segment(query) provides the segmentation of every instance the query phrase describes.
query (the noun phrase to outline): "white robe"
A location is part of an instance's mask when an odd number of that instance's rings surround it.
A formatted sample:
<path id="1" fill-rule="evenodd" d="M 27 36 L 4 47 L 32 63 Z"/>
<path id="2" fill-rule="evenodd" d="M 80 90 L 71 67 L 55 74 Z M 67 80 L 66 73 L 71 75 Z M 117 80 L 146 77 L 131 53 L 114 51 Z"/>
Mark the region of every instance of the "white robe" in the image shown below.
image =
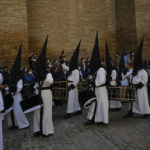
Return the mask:
<path id="1" fill-rule="evenodd" d="M 123 73 L 121 74 L 122 78 L 121 85 L 124 86 L 129 86 L 129 82 L 128 77 L 130 80 L 131 74 L 132 76 L 133 69 L 132 69 L 128 70 L 128 71 L 125 76 Z"/>
<path id="2" fill-rule="evenodd" d="M 150 108 L 148 98 L 148 93 L 147 86 L 148 80 L 148 76 L 147 72 L 143 69 L 139 70 L 137 75 L 132 78 L 132 83 L 135 85 L 140 83 L 140 82 L 144 85 L 141 89 L 137 89 L 136 96 L 136 100 L 137 101 L 133 102 L 133 106 L 132 110 L 134 113 L 143 114 L 150 114 Z"/>
<path id="3" fill-rule="evenodd" d="M 2 113 L 0 113 L 0 146 L 0 150 L 3 150 L 3 138 L 2 125 Z M 0 92 L 0 112 L 4 109 L 3 99 L 1 91 Z M 2 74 L 0 72 L 0 84 L 2 84 L 3 80 Z"/>
<path id="4" fill-rule="evenodd" d="M 109 107 L 110 109 L 121 108 L 122 106 L 120 101 L 109 100 Z M 117 71 L 116 70 L 112 70 L 111 77 L 112 77 L 112 81 L 110 81 L 110 85 L 113 86 L 117 86 L 116 80 L 117 78 Z"/>
<path id="5" fill-rule="evenodd" d="M 98 123 L 100 122 L 104 122 L 102 123 L 108 124 L 109 117 L 108 116 L 108 110 L 109 112 L 108 103 L 108 95 L 107 91 L 106 86 L 98 87 L 99 86 L 100 86 L 106 83 L 106 72 L 104 68 L 99 68 L 97 73 L 95 81 L 95 85 L 96 87 L 95 87 L 96 103 L 96 109 L 95 118 L 94 122 Z M 94 102 L 89 110 L 88 114 L 88 118 L 87 119 L 91 120 L 92 116 L 93 118 L 94 113 L 94 109 L 93 109 L 95 105 Z"/>
<path id="6" fill-rule="evenodd" d="M 69 91 L 68 98 L 67 112 L 68 114 L 73 113 L 77 111 L 80 111 L 81 109 L 79 102 L 78 95 L 78 90 L 77 86 L 80 80 L 80 75 L 79 70 L 75 69 L 76 70 L 73 70 L 71 75 L 68 76 L 68 81 L 73 81 L 74 82 L 69 82 L 68 85 L 68 86 L 72 84 L 75 86 L 75 89 L 72 89 Z M 64 64 L 66 63 L 63 63 L 62 66 L 63 69 L 67 71 L 69 71 L 69 67 Z"/>
<path id="7" fill-rule="evenodd" d="M 52 97 L 52 93 L 50 89 L 45 89 L 47 90 L 41 90 L 41 96 L 43 104 L 43 110 L 42 127 L 42 133 L 45 135 L 54 134 L 54 130 L 52 118 L 52 108 L 53 104 Z M 40 130 L 40 113 L 41 109 L 37 109 L 39 110 L 34 111 L 34 132 L 39 132 Z M 46 78 L 43 83 L 42 87 L 50 87 L 53 82 L 53 78 L 51 74 L 52 73 L 48 73 Z M 38 86 L 39 85 L 35 86 L 38 87 Z"/>
<path id="8" fill-rule="evenodd" d="M 79 71 L 76 69 L 72 71 L 71 75 L 68 76 L 68 81 L 72 81 L 74 82 L 69 82 L 68 85 L 69 87 L 72 83 L 75 87 L 75 88 L 70 90 L 69 92 L 68 99 L 67 112 L 68 114 L 73 113 L 77 111 L 80 111 L 81 110 L 78 97 L 78 90 L 77 86 L 80 80 L 80 78 Z"/>
<path id="9" fill-rule="evenodd" d="M 23 111 L 22 110 L 21 105 L 20 107 L 20 103 L 22 100 L 23 99 L 21 93 L 20 93 L 23 87 L 23 81 L 20 79 L 17 83 L 17 89 L 15 95 L 12 93 L 12 94 L 14 101 L 12 108 L 13 107 L 14 120 L 16 127 L 17 125 L 19 129 L 21 129 L 25 128 L 29 126 L 29 123 Z M 13 125 L 11 117 L 11 115 L 9 112 L 8 119 L 8 125 L 11 126 Z"/>

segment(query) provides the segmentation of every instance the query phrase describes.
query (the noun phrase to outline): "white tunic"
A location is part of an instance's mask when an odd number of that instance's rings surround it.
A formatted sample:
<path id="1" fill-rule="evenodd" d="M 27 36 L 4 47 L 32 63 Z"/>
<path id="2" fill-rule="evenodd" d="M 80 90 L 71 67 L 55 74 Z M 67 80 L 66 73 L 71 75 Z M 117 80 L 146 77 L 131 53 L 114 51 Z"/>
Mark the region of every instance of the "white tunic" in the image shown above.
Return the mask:
<path id="1" fill-rule="evenodd" d="M 67 113 L 73 113 L 77 111 L 80 111 L 81 109 L 79 102 L 78 95 L 78 91 L 77 86 L 80 80 L 80 75 L 79 70 L 75 69 L 76 70 L 73 70 L 71 75 L 68 76 L 68 81 L 73 81 L 74 82 L 69 82 L 68 85 L 68 86 L 72 84 L 75 86 L 75 89 L 71 89 L 69 92 L 68 98 Z M 66 63 L 63 63 L 62 66 L 64 70 L 69 71 L 69 67 L 64 64 Z"/>
<path id="2" fill-rule="evenodd" d="M 129 82 L 128 77 L 130 79 L 131 74 L 132 76 L 133 69 L 132 69 L 128 70 L 128 71 L 125 76 L 122 72 L 122 78 L 121 85 L 124 86 L 129 86 Z"/>
<path id="3" fill-rule="evenodd" d="M 68 99 L 67 113 L 73 113 L 77 111 L 81 110 L 78 97 L 78 91 L 77 86 L 80 80 L 80 78 L 79 71 L 76 69 L 72 71 L 71 75 L 68 76 L 68 81 L 72 81 L 73 82 L 69 82 L 68 85 L 69 87 L 72 83 L 75 87 L 75 88 L 70 90 L 69 92 Z"/>
<path id="4" fill-rule="evenodd" d="M 95 118 L 95 122 L 102 122 L 107 124 L 108 122 L 108 95 L 107 90 L 105 86 L 99 87 L 97 86 L 100 86 L 106 83 L 106 72 L 104 68 L 99 68 L 96 76 L 95 83 L 95 92 L 97 103 Z"/>
<path id="5" fill-rule="evenodd" d="M 54 134 L 54 130 L 52 118 L 52 108 L 53 104 L 52 97 L 52 93 L 50 89 L 45 89 L 47 90 L 41 90 L 41 96 L 43 104 L 43 110 L 42 127 L 42 133 L 45 135 Z M 39 132 L 40 130 L 40 109 L 39 109 L 35 111 L 34 112 L 34 132 Z M 44 81 L 42 87 L 50 87 L 53 82 L 53 78 L 51 74 L 52 73 L 48 73 L 45 80 Z"/>
<path id="6" fill-rule="evenodd" d="M 3 150 L 3 138 L 2 125 L 2 113 L 0 113 L 0 146 L 0 150 Z M 0 92 L 0 112 L 4 109 L 4 107 L 2 95 L 1 90 Z M 3 80 L 2 74 L 0 72 L 0 84 L 2 84 Z"/>
<path id="7" fill-rule="evenodd" d="M 19 129 L 21 129 L 25 128 L 29 126 L 29 123 L 25 115 L 22 110 L 21 105 L 20 107 L 20 103 L 23 99 L 21 93 L 20 93 L 23 87 L 23 81 L 20 79 L 17 83 L 17 90 L 14 96 L 13 92 L 12 95 L 14 100 L 13 107 L 13 109 L 15 122 Z"/>
<path id="8" fill-rule="evenodd" d="M 147 86 L 148 80 L 148 76 L 147 72 L 143 69 L 139 70 L 137 75 L 132 78 L 132 83 L 135 85 L 140 83 L 140 82 L 144 85 L 141 89 L 137 89 L 136 96 L 136 100 L 137 101 L 133 102 L 133 106 L 132 110 L 134 113 L 143 114 L 150 114 L 150 108 L 148 98 L 148 93 Z"/>
<path id="9" fill-rule="evenodd" d="M 110 100 L 109 103 L 109 107 L 110 109 L 121 108 L 122 106 L 120 101 L 118 101 Z M 117 78 L 117 71 L 116 70 L 112 70 L 111 77 L 112 77 L 112 81 L 110 81 L 110 85 L 113 86 L 117 86 L 116 80 Z"/>

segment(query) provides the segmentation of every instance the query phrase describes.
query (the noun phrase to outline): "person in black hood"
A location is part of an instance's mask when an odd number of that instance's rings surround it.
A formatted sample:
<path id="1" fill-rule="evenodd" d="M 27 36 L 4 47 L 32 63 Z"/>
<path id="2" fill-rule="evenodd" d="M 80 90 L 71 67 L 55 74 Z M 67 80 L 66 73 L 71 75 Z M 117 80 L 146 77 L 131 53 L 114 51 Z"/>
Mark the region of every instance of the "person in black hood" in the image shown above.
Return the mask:
<path id="1" fill-rule="evenodd" d="M 95 44 L 93 50 L 90 63 L 90 68 L 91 74 L 94 78 L 94 80 L 93 84 L 96 98 L 95 102 L 90 105 L 92 99 L 88 100 L 85 105 L 85 106 L 89 105 L 89 110 L 87 118 L 88 120 L 83 124 L 88 125 L 95 123 L 100 124 L 108 124 L 108 96 L 106 86 L 106 72 L 101 63 L 100 53 L 99 49 L 98 40 L 98 34 L 97 32 L 96 37 Z"/>
<path id="2" fill-rule="evenodd" d="M 144 35 L 141 41 L 137 52 L 136 53 L 135 58 L 133 64 L 133 71 L 132 76 L 133 76 L 131 80 L 132 85 L 136 87 L 137 88 L 136 93 L 136 100 L 131 107 L 132 107 L 131 111 L 128 114 L 129 117 L 132 117 L 133 115 L 133 113 L 141 114 L 145 115 L 142 117 L 147 118 L 150 114 L 150 108 L 148 98 L 147 84 L 148 82 L 148 74 L 145 69 L 142 59 L 142 54 L 144 39 Z"/>
<path id="3" fill-rule="evenodd" d="M 65 116 L 65 119 L 67 119 L 71 117 L 74 113 L 77 115 L 82 114 L 81 108 L 79 103 L 78 94 L 78 90 L 77 86 L 80 80 L 80 76 L 78 68 L 78 58 L 80 49 L 80 45 L 81 41 L 80 41 L 77 47 L 70 60 L 69 67 L 67 67 L 65 63 L 63 61 L 59 62 L 61 63 L 64 70 L 68 71 L 68 79 L 67 77 L 68 83 L 68 89 L 69 93 L 68 100 L 67 112 Z"/>
<path id="4" fill-rule="evenodd" d="M 23 89 L 23 84 L 21 68 L 21 55 L 22 47 L 22 43 L 21 43 L 17 56 L 13 65 L 10 72 L 11 72 L 10 75 L 10 79 L 8 84 L 9 88 L 10 91 L 12 95 L 14 100 L 13 107 L 13 113 L 12 115 L 15 117 L 11 117 L 11 112 L 10 114 L 9 112 L 8 119 L 9 117 L 8 122 L 9 126 L 16 126 L 20 129 L 23 129 L 29 127 L 29 123 L 25 115 L 22 110 L 21 105 L 20 107 L 20 103 L 23 99 L 21 93 L 22 87 Z"/>
<path id="5" fill-rule="evenodd" d="M 34 111 L 34 136 L 44 135 L 43 136 L 43 137 L 47 137 L 54 134 L 54 130 L 52 118 L 52 104 L 53 106 L 52 95 L 51 86 L 53 83 L 53 78 L 51 73 L 47 71 L 46 60 L 46 51 L 48 39 L 48 36 L 47 36 L 43 47 L 40 55 L 36 63 L 36 82 L 35 86 L 36 92 L 41 100 L 43 104 L 43 107 L 40 109 L 36 109 L 38 110 Z"/>

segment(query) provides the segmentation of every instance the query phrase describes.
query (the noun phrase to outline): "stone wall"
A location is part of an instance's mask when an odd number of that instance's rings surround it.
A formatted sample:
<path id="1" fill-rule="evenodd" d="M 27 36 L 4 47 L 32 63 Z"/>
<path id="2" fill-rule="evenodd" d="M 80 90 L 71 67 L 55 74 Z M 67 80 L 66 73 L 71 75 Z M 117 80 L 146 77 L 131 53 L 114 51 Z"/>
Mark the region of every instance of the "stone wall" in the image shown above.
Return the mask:
<path id="1" fill-rule="evenodd" d="M 116 16 L 116 28 L 117 48 L 118 52 L 122 53 L 125 50 L 129 51 L 134 50 L 136 49 L 137 45 L 136 27 L 135 9 L 135 0 L 115 0 Z"/>
<path id="2" fill-rule="evenodd" d="M 26 58 L 28 54 L 28 42 L 27 23 L 27 19 L 26 4 L 26 0 L 0 0 L 0 65 L 7 65 L 11 66 L 16 56 L 21 40 L 23 43 L 23 64 L 26 62 Z"/>
<path id="3" fill-rule="evenodd" d="M 136 14 L 136 28 L 138 43 L 138 45 L 143 35 L 145 34 L 144 47 L 143 54 L 143 58 L 148 59 L 150 59 L 150 0 L 135 0 Z"/>
<path id="4" fill-rule="evenodd" d="M 90 0 L 0 0 L 0 65 L 9 65 L 13 62 L 17 52 L 19 46 L 21 41 L 23 42 L 23 64 L 27 63 L 27 57 L 30 52 L 35 52 L 39 53 L 43 45 L 45 38 L 48 33 L 49 39 L 47 53 L 48 58 L 58 58 L 62 49 L 64 49 L 67 57 L 70 58 L 80 39 L 82 40 L 80 57 L 86 57 L 91 56 L 91 51 L 92 51 L 95 39 L 96 31 L 100 32 L 99 33 L 99 43 L 101 51 L 101 56 L 104 57 L 105 44 L 105 40 L 108 40 L 111 56 L 113 57 L 116 52 L 120 53 L 124 50 L 136 50 L 138 44 L 140 40 L 144 33 L 146 34 L 144 44 L 144 51 L 143 58 L 150 58 L 150 0 L 93 0 L 95 1 Z"/>
<path id="5" fill-rule="evenodd" d="M 94 0 L 94 2 L 90 0 L 31 0 L 27 0 L 28 23 L 29 37 L 29 43 L 30 51 L 38 52 L 40 51 L 44 41 L 47 34 L 49 35 L 48 50 L 48 57 L 52 58 L 58 58 L 62 49 L 64 49 L 68 58 L 72 55 L 73 51 L 76 47 L 80 39 L 82 40 L 80 57 L 84 57 L 91 56 L 91 52 L 93 48 L 95 39 L 96 31 L 99 31 L 100 47 L 103 53 L 100 55 L 104 55 L 105 40 L 108 40 L 110 48 L 112 49 L 111 54 L 114 54 L 116 47 L 116 39 L 115 35 L 116 30 L 115 19 L 115 8 L 114 1 L 110 0 Z"/>

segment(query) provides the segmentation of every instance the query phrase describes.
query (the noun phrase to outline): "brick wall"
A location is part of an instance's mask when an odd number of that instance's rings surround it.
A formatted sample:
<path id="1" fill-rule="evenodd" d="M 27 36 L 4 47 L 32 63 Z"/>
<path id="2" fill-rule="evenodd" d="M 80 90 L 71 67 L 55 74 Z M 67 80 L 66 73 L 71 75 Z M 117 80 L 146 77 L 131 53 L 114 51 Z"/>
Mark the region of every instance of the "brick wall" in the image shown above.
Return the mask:
<path id="1" fill-rule="evenodd" d="M 133 0 L 115 0 L 116 23 L 116 30 L 117 46 L 117 50 L 121 53 L 125 50 L 129 51 L 131 50 L 135 50 L 135 49 L 137 46 L 136 26 L 135 9 L 135 1 Z"/>
<path id="2" fill-rule="evenodd" d="M 150 59 L 150 0 L 135 0 L 136 14 L 136 28 L 138 43 L 138 45 L 143 35 L 144 34 L 145 34 L 144 47 L 143 54 L 143 58 L 148 59 Z"/>
<path id="3" fill-rule="evenodd" d="M 0 65 L 9 65 L 11 68 L 11 65 L 13 62 L 16 56 L 17 51 L 21 41 L 23 42 L 23 65 L 26 61 L 26 58 L 28 54 L 28 42 L 27 23 L 26 2 L 25 0 L 24 0 L 0 0 Z"/>
<path id="4" fill-rule="evenodd" d="M 99 33 L 100 43 L 100 47 L 102 51 L 103 56 L 105 40 L 108 40 L 109 44 L 112 50 L 110 54 L 114 54 L 116 47 L 116 40 L 115 33 L 116 29 L 115 22 L 115 6 L 113 0 L 94 0 L 94 2 L 90 0 L 33 0 L 27 0 L 28 23 L 29 37 L 29 46 L 31 51 L 39 52 L 43 44 L 45 38 L 47 34 L 49 34 L 48 51 L 48 57 L 52 58 L 52 56 L 58 58 L 62 49 L 64 49 L 69 58 L 81 38 L 82 40 L 80 57 L 91 56 L 91 52 L 94 44 L 96 32 L 97 30 Z"/>
<path id="5" fill-rule="evenodd" d="M 108 40 L 111 56 L 113 57 L 116 52 L 122 52 L 122 50 L 135 50 L 141 38 L 144 33 L 146 34 L 144 44 L 144 51 L 143 58 L 150 58 L 150 0 L 93 0 L 95 1 L 87 0 L 0 0 L 0 65 L 12 64 L 13 61 L 21 41 L 23 41 L 23 64 L 27 63 L 27 58 L 29 51 L 38 52 L 38 54 L 41 49 L 44 41 L 47 34 L 49 34 L 48 50 L 47 54 L 48 58 L 57 58 L 60 54 L 61 50 L 64 49 L 66 54 L 69 59 L 72 53 L 80 39 L 82 39 L 80 57 L 84 57 L 91 56 L 91 51 L 93 47 L 95 38 L 96 31 L 100 32 L 99 33 L 99 42 L 101 51 L 101 55 L 104 56 L 105 40 Z"/>

